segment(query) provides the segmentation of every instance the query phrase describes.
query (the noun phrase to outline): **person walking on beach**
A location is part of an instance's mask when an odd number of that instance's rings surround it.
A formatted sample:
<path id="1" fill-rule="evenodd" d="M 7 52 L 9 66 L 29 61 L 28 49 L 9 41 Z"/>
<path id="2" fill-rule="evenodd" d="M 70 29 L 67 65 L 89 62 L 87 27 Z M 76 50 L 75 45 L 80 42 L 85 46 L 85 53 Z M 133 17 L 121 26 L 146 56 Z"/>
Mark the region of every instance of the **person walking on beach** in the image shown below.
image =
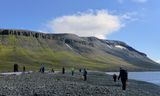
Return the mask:
<path id="1" fill-rule="evenodd" d="M 43 64 L 41 64 L 40 71 L 42 73 L 44 73 L 45 69 Z"/>
<path id="2" fill-rule="evenodd" d="M 87 79 L 87 70 L 85 69 L 84 68 L 83 73 L 84 81 L 88 80 Z"/>
<path id="3" fill-rule="evenodd" d="M 14 72 L 18 72 L 18 64 L 14 64 Z"/>
<path id="4" fill-rule="evenodd" d="M 42 65 L 42 73 L 46 72 L 45 71 L 45 68 L 43 64 Z"/>
<path id="5" fill-rule="evenodd" d="M 74 68 L 71 69 L 72 75 L 73 77 L 74 74 Z"/>
<path id="6" fill-rule="evenodd" d="M 51 71 L 53 74 L 55 72 L 53 67 Z"/>
<path id="7" fill-rule="evenodd" d="M 62 70 L 62 74 L 65 74 L 65 68 L 63 66 Z"/>
<path id="8" fill-rule="evenodd" d="M 23 72 L 27 71 L 26 70 L 24 65 L 23 68 Z"/>
<path id="9" fill-rule="evenodd" d="M 122 90 L 126 90 L 126 83 L 128 79 L 128 74 L 127 70 L 124 70 L 124 69 L 120 67 L 120 73 L 118 79 L 118 81 L 121 77 L 122 86 Z"/>
<path id="10" fill-rule="evenodd" d="M 79 70 L 80 74 L 81 72 L 81 67 Z"/>
<path id="11" fill-rule="evenodd" d="M 115 74 L 114 73 L 113 78 L 113 79 L 115 83 L 117 79 L 117 75 Z"/>

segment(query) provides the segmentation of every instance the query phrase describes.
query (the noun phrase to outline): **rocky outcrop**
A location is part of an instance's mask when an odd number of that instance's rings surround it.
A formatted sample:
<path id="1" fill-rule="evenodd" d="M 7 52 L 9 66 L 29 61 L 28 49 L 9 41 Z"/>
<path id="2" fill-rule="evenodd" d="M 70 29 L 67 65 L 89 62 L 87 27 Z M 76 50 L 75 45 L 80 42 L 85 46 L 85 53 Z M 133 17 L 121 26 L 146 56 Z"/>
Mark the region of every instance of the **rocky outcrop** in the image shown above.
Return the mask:
<path id="1" fill-rule="evenodd" d="M 9 35 L 22 36 L 28 36 L 38 38 L 50 39 L 54 39 L 55 38 L 51 36 L 53 35 L 37 32 L 35 32 L 27 30 L 13 30 L 9 29 L 11 30 L 5 29 L 0 29 L 0 35 Z"/>
<path id="2" fill-rule="evenodd" d="M 65 35 L 71 35 L 69 34 L 50 34 L 37 32 L 33 31 L 25 30 L 19 30 L 5 29 L 0 29 L 0 35 L 8 35 L 23 36 L 36 38 L 49 39 L 54 40 L 58 40 L 66 43 L 72 45 L 77 43 L 83 45 L 87 45 L 93 47 L 94 47 L 94 44 L 90 42 L 86 42 L 85 40 L 74 40 L 71 38 L 65 38 Z"/>

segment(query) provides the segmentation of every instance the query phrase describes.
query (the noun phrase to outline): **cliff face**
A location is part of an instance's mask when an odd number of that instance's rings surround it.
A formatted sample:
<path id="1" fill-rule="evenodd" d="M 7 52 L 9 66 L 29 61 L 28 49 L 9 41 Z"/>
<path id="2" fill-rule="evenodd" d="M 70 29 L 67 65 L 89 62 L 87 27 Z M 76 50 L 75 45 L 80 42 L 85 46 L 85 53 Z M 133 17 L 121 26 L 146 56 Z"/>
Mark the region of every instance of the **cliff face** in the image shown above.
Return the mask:
<path id="1" fill-rule="evenodd" d="M 51 35 L 49 35 L 42 33 L 35 32 L 31 31 L 21 30 L 11 30 L 1 29 L 0 31 L 0 35 L 9 35 L 22 36 L 31 36 L 37 38 L 42 38 L 46 39 L 48 36 L 48 39 L 51 38 Z"/>
<path id="2" fill-rule="evenodd" d="M 0 51 L 1 51 L 0 55 L 1 55 L 5 56 L 2 59 L 2 56 L 0 58 L 1 59 L 0 64 L 2 64 L 4 60 L 7 64 L 10 64 L 16 62 L 24 64 L 24 65 L 38 63 L 36 64 L 46 63 L 50 66 L 64 66 L 63 62 L 64 64 L 65 62 L 65 66 L 71 66 L 75 63 L 79 63 L 78 65 L 73 65 L 75 66 L 81 66 L 99 70 L 99 69 L 114 70 L 118 67 L 122 65 L 127 67 L 131 70 L 135 70 L 133 69 L 139 70 L 143 69 L 145 70 L 156 69 L 160 68 L 160 66 L 156 63 L 148 58 L 146 54 L 143 53 L 136 50 L 125 43 L 120 41 L 109 40 L 105 40 L 99 39 L 95 37 L 80 37 L 76 35 L 72 34 L 51 34 L 36 32 L 31 31 L 27 30 L 16 30 L 0 29 Z M 8 58 L 7 61 L 5 61 L 5 58 Z M 11 51 L 12 48 L 15 51 Z M 42 57 L 45 56 L 47 57 Z"/>
<path id="3" fill-rule="evenodd" d="M 63 42 L 71 44 L 72 43 L 80 43 L 78 44 L 93 46 L 93 44 L 85 41 L 86 40 L 81 39 L 77 36 L 73 34 L 51 34 L 36 32 L 24 30 L 10 30 L 2 29 L 4 30 L 0 29 L 0 35 L 7 35 L 22 36 L 31 37 L 39 39 L 43 38 L 41 39 L 43 39 L 58 40 Z M 75 40 L 74 37 L 77 37 Z"/>

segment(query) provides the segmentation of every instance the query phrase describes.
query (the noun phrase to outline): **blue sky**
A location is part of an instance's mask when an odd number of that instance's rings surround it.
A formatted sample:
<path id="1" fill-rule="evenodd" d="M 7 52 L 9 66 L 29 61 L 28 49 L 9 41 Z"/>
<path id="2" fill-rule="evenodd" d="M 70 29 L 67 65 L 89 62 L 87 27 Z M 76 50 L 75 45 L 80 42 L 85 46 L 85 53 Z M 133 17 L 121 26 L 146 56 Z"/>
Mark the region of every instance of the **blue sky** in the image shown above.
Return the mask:
<path id="1" fill-rule="evenodd" d="M 160 10 L 159 12 L 160 4 L 160 0 L 1 0 L 0 3 L 1 4 L 0 9 L 0 28 L 28 29 L 30 30 L 50 32 L 55 32 L 59 33 L 64 32 L 69 32 L 77 34 L 81 36 L 96 36 L 100 38 L 105 38 L 113 40 L 118 40 L 123 41 L 130 45 L 136 49 L 145 53 L 151 58 L 156 61 L 160 61 L 160 43 L 159 45 L 160 37 L 159 39 L 160 33 L 160 26 L 159 28 L 160 22 Z"/>

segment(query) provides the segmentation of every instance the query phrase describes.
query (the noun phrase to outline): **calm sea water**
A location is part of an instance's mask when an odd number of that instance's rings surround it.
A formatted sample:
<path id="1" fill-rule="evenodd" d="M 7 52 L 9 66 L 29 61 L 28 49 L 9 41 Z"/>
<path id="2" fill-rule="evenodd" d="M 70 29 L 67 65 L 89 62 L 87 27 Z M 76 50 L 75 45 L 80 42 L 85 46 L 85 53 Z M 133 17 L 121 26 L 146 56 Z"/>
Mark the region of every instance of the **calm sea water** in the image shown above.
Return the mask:
<path id="1" fill-rule="evenodd" d="M 129 72 L 128 74 L 128 78 L 131 79 L 144 81 L 152 83 L 159 85 L 160 85 L 160 72 Z M 106 73 L 111 75 L 115 74 L 119 75 L 119 72 L 106 72 Z"/>

